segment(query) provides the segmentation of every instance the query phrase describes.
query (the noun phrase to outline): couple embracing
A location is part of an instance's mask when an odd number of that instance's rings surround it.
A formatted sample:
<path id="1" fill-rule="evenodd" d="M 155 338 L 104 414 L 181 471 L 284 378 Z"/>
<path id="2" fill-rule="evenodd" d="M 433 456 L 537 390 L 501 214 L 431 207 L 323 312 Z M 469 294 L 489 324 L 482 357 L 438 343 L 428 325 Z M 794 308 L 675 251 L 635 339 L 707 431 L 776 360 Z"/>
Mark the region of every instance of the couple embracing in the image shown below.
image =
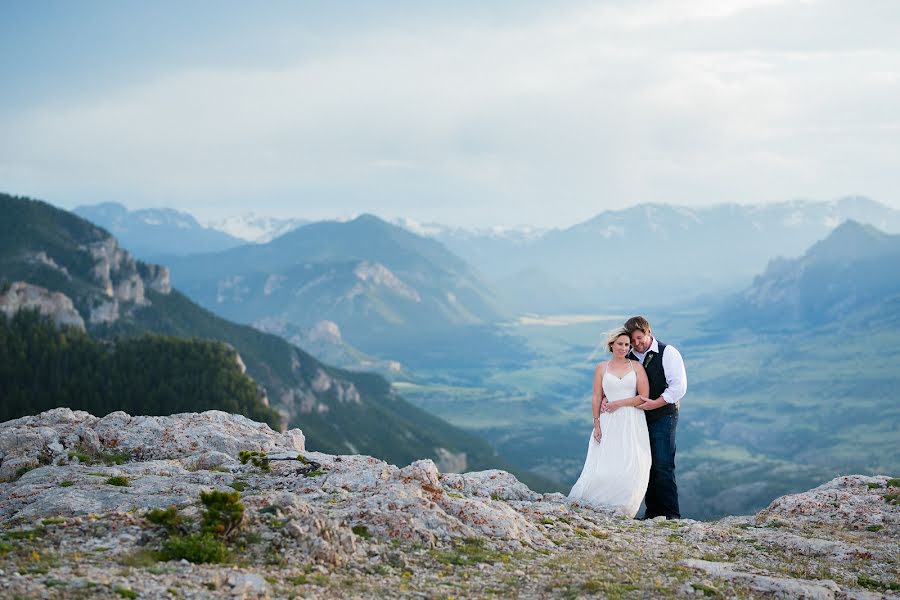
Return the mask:
<path id="1" fill-rule="evenodd" d="M 633 517 L 637 514 L 642 500 L 647 504 L 644 518 L 665 517 L 669 519 L 680 517 L 674 469 L 675 441 L 679 402 L 686 392 L 687 381 L 683 360 L 678 350 L 655 339 L 646 317 L 636 316 L 627 320 L 623 327 L 610 333 L 606 344 L 613 358 L 596 366 L 592 398 L 594 426 L 583 471 L 568 496 Z"/>

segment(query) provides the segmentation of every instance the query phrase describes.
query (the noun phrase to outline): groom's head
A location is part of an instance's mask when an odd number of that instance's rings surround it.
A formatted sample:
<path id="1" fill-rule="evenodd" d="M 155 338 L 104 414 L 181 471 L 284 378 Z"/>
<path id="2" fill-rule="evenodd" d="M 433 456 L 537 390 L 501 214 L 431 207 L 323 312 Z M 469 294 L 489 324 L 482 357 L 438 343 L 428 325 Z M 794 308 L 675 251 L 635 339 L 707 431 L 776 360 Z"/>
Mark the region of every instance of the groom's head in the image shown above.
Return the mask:
<path id="1" fill-rule="evenodd" d="M 647 319 L 642 316 L 636 316 L 627 320 L 624 326 L 631 339 L 633 349 L 637 352 L 643 354 L 650 348 L 653 340 L 650 325 Z"/>

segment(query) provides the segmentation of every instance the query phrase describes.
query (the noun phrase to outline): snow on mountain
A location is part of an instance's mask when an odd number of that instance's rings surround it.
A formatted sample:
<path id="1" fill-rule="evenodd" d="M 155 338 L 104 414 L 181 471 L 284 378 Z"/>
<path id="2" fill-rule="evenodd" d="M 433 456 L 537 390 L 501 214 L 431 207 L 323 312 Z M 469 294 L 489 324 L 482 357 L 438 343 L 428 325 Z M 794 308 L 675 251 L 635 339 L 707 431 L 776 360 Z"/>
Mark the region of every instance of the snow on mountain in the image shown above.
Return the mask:
<path id="1" fill-rule="evenodd" d="M 237 238 L 257 243 L 266 243 L 282 235 L 309 223 L 307 220 L 295 218 L 282 218 L 259 215 L 250 211 L 244 214 L 206 222 L 206 226 L 226 233 Z"/>

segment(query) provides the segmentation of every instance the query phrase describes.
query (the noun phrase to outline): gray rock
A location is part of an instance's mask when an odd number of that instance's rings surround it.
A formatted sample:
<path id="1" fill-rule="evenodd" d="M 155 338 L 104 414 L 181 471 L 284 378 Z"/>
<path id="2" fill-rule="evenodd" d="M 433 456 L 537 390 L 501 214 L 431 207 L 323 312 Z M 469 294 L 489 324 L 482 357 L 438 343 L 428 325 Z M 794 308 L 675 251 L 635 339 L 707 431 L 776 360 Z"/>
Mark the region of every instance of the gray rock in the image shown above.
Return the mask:
<path id="1" fill-rule="evenodd" d="M 765 594 L 773 594 L 778 597 L 812 599 L 826 599 L 835 598 L 835 594 L 840 593 L 840 587 L 834 582 L 830 580 L 817 580 L 813 581 L 791 578 L 762 575 L 744 571 L 729 563 L 713 562 L 702 560 L 690 559 L 681 562 L 686 566 L 731 581 L 736 581 L 748 586 L 755 591 Z"/>

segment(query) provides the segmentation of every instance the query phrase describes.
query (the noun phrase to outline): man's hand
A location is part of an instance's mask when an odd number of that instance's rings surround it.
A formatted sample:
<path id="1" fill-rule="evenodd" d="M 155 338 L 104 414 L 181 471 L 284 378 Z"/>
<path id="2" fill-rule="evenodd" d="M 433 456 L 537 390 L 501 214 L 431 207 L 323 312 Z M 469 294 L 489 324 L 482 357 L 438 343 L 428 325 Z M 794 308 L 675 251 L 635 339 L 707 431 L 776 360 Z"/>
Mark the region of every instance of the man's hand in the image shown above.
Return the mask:
<path id="1" fill-rule="evenodd" d="M 635 408 L 637 408 L 645 411 L 657 409 L 665 405 L 666 401 L 662 398 L 655 400 L 650 400 L 649 398 L 641 397 L 642 403 Z"/>

